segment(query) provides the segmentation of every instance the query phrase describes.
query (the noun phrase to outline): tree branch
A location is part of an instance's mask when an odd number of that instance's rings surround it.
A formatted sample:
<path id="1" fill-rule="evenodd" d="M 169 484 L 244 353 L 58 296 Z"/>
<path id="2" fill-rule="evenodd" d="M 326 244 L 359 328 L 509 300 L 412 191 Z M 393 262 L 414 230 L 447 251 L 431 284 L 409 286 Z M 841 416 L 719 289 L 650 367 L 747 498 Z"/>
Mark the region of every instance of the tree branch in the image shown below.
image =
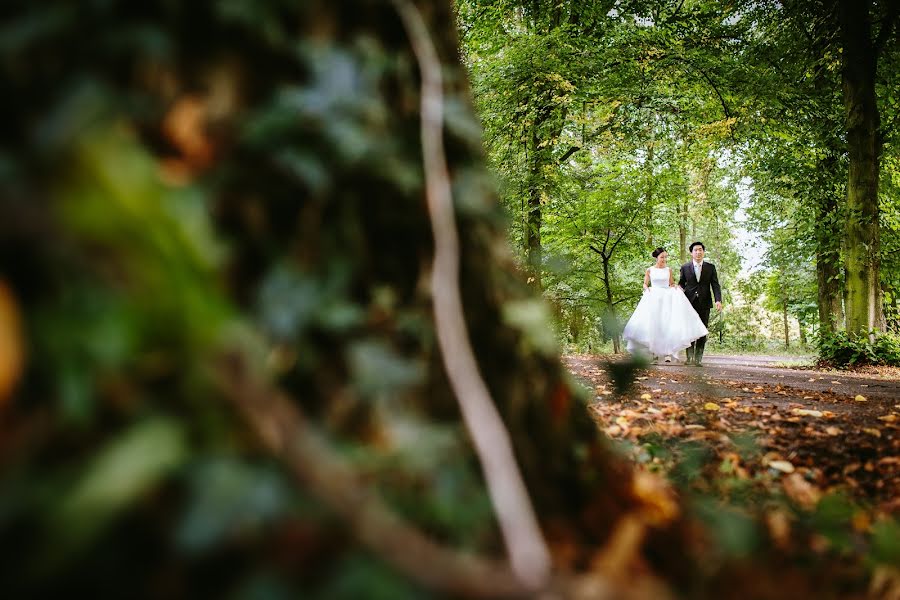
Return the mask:
<path id="1" fill-rule="evenodd" d="M 635 294 L 631 294 L 613 302 L 614 306 L 626 301 L 636 298 L 640 297 L 640 295 Z"/>
<path id="2" fill-rule="evenodd" d="M 342 518 L 355 538 L 405 576 L 423 586 L 446 594 L 480 598 L 509 597 L 523 597 L 531 593 L 506 564 L 445 548 L 427 537 L 396 515 L 374 494 L 361 484 L 352 467 L 330 448 L 319 432 L 306 421 L 296 404 L 283 394 L 254 379 L 243 356 L 236 353 L 226 357 L 218 367 L 216 380 L 222 392 L 254 429 L 265 448 L 284 463 L 292 474 L 322 503 Z"/>
<path id="3" fill-rule="evenodd" d="M 550 557 L 512 450 L 511 441 L 479 370 L 468 338 L 459 285 L 459 243 L 452 200 L 450 181 L 443 146 L 443 88 L 441 64 L 419 10 L 408 0 L 392 0 L 402 20 L 421 70 L 421 134 L 428 210 L 432 223 L 435 251 L 431 280 L 437 337 L 448 378 L 460 405 L 464 421 L 472 439 L 483 470 L 488 489 L 514 571 L 522 582 L 536 590 L 544 585 L 550 573 Z"/>
<path id="4" fill-rule="evenodd" d="M 572 155 L 583 148 L 580 146 L 571 146 L 563 155 L 558 161 L 559 165 L 563 163 Z"/>
<path id="5" fill-rule="evenodd" d="M 726 119 L 731 119 L 732 115 L 724 98 L 719 90 L 717 85 L 707 73 L 701 68 L 697 66 L 692 62 L 685 58 L 677 56 L 671 56 L 672 59 L 683 63 L 689 66 L 701 75 L 713 90 L 718 98 L 723 110 Z M 733 128 L 729 123 L 729 131 L 731 139 L 736 142 L 734 135 Z"/>
<path id="6" fill-rule="evenodd" d="M 611 256 L 614 252 L 616 247 L 628 232 L 629 231 L 629 227 L 633 224 L 639 213 L 639 211 L 634 211 L 627 225 L 623 228 L 622 232 L 615 241 L 610 251 Z"/>

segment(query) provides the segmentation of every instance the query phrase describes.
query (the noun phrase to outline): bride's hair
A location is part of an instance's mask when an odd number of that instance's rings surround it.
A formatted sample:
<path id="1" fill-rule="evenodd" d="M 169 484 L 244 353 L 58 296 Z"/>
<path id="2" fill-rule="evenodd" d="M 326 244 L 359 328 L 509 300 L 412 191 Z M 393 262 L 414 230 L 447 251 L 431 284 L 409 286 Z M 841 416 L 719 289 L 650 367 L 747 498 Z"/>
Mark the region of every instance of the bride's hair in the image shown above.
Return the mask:
<path id="1" fill-rule="evenodd" d="M 659 247 L 652 252 L 652 256 L 654 259 L 658 257 L 661 253 L 666 252 L 665 248 Z"/>

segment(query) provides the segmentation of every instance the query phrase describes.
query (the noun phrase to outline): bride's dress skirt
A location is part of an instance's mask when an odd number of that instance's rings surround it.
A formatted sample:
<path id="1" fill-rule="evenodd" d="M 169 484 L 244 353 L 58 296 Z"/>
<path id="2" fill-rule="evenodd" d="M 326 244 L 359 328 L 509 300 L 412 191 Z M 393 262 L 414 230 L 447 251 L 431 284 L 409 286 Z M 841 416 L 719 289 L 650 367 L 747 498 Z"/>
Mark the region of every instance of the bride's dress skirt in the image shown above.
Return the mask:
<path id="1" fill-rule="evenodd" d="M 673 355 L 689 346 L 691 342 L 708 334 L 708 331 L 682 291 L 674 287 L 650 287 L 643 295 L 633 314 L 624 328 L 623 337 L 626 341 L 628 351 L 632 353 L 641 352 L 659 356 Z"/>

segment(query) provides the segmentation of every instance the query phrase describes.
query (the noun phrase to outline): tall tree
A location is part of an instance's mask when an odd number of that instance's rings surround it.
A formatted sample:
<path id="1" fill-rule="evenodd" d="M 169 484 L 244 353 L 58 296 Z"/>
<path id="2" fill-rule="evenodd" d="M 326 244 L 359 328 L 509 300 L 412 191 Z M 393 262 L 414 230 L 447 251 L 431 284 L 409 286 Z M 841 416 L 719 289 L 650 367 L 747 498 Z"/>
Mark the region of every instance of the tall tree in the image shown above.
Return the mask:
<path id="1" fill-rule="evenodd" d="M 880 273 L 880 227 L 878 190 L 882 139 L 879 109 L 876 96 L 876 75 L 878 60 L 888 41 L 892 38 L 898 10 L 896 2 L 884 3 L 879 32 L 872 27 L 872 13 L 881 3 L 838 0 L 837 15 L 841 33 L 842 57 L 842 77 L 849 161 L 846 208 L 847 214 L 845 229 L 846 313 L 847 329 L 853 336 L 866 335 L 870 330 L 884 330 Z"/>

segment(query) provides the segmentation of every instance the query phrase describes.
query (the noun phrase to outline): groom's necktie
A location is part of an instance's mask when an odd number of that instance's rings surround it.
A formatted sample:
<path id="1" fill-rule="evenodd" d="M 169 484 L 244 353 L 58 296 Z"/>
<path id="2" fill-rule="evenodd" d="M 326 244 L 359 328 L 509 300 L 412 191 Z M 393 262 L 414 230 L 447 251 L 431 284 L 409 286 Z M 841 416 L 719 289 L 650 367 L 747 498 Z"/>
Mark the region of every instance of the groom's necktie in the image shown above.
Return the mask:
<path id="1" fill-rule="evenodd" d="M 701 272 L 702 263 L 700 264 L 693 262 L 693 265 L 696 278 L 699 283 Z"/>

